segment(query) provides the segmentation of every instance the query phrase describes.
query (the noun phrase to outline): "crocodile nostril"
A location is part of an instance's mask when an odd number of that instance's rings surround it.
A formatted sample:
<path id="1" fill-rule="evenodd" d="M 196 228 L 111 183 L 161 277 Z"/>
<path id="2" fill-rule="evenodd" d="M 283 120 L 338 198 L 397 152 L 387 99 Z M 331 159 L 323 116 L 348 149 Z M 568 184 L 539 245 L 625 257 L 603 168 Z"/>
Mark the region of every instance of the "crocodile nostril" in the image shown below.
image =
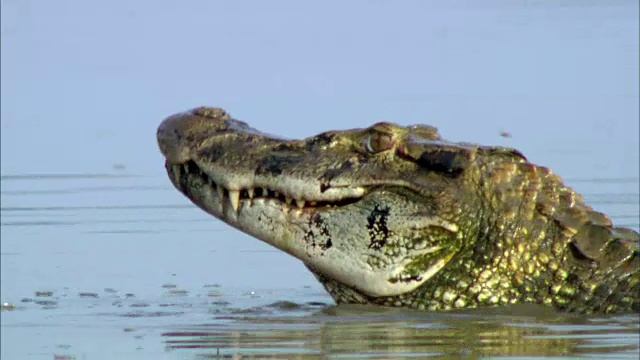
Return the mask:
<path id="1" fill-rule="evenodd" d="M 202 106 L 204 107 L 199 107 L 192 110 L 193 115 L 202 117 L 203 118 L 215 119 L 224 120 L 230 120 L 231 118 L 229 114 L 225 110 L 221 108 L 216 108 L 208 107 Z"/>

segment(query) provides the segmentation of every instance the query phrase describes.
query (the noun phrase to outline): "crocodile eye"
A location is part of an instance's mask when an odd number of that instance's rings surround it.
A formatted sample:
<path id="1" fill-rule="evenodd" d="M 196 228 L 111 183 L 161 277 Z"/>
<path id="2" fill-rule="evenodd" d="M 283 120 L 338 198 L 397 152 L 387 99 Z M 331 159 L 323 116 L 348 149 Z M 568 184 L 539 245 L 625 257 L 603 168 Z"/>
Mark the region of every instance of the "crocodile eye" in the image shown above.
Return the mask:
<path id="1" fill-rule="evenodd" d="M 392 134 L 385 133 L 381 132 L 373 132 L 367 136 L 364 140 L 364 145 L 367 152 L 372 153 L 377 153 L 388 150 L 393 148 L 394 143 Z"/>

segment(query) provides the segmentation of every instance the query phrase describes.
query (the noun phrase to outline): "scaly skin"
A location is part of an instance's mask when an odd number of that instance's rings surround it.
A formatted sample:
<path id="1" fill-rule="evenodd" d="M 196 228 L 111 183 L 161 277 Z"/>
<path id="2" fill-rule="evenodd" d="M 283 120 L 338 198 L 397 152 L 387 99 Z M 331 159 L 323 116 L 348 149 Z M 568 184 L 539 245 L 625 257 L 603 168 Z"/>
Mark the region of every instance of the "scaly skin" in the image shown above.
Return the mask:
<path id="1" fill-rule="evenodd" d="M 435 128 L 424 125 L 405 127 L 381 122 L 368 128 L 326 132 L 303 140 L 286 140 L 258 132 L 242 122 L 232 119 L 223 109 L 199 108 L 169 117 L 159 127 L 157 137 L 171 182 L 195 204 L 226 223 L 302 260 L 325 287 L 337 303 L 364 303 L 438 310 L 524 303 L 546 304 L 560 310 L 582 313 L 619 313 L 640 311 L 640 260 L 637 231 L 612 226 L 608 217 L 586 205 L 583 199 L 548 169 L 529 163 L 517 150 L 443 141 Z"/>

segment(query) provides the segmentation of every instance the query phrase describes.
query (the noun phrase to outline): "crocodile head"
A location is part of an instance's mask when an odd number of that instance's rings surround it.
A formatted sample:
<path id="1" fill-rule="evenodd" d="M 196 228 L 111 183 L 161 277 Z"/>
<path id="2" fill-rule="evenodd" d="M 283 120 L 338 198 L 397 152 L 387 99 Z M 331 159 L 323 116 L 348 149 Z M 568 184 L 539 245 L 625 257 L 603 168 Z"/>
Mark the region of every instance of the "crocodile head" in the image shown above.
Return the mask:
<path id="1" fill-rule="evenodd" d="M 322 279 L 339 283 L 372 297 L 393 296 L 409 292 L 430 279 L 449 263 L 464 245 L 466 239 L 474 237 L 482 214 L 465 184 L 474 179 L 472 167 L 479 152 L 489 150 L 466 144 L 456 144 L 442 140 L 434 127 L 423 125 L 403 127 L 390 123 L 379 123 L 367 128 L 327 132 L 301 140 L 288 140 L 262 133 L 231 117 L 223 109 L 203 107 L 168 117 L 159 127 L 157 136 L 160 148 L 166 159 L 166 168 L 173 185 L 199 207 L 230 225 L 300 259 Z M 502 153 L 511 158 L 522 159 L 521 155 L 510 149 L 490 148 L 493 153 Z"/>

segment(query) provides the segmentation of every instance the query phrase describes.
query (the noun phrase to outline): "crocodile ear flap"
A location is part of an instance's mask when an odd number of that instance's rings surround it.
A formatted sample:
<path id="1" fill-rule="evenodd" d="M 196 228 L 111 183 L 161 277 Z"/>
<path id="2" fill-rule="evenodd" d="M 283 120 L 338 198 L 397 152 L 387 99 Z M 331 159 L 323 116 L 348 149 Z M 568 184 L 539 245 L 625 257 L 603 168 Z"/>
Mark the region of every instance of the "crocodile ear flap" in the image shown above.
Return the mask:
<path id="1" fill-rule="evenodd" d="M 440 140 L 428 140 L 411 138 L 396 148 L 396 153 L 400 156 L 411 160 L 427 171 L 431 171 L 445 174 L 451 176 L 458 176 L 469 166 L 475 155 L 478 147 L 467 146 L 463 144 L 448 143 Z"/>
<path id="2" fill-rule="evenodd" d="M 453 176 L 456 176 L 460 174 L 468 167 L 471 160 L 471 153 L 468 149 L 441 147 L 437 147 L 425 151 L 414 161 L 426 170 L 442 173 Z"/>
<path id="3" fill-rule="evenodd" d="M 512 159 L 527 160 L 521 153 L 514 149 L 502 147 L 485 147 L 467 143 L 452 143 L 436 140 L 412 139 L 397 147 L 397 153 L 405 158 L 409 158 L 426 170 L 446 174 L 454 177 L 459 175 L 471 165 L 478 153 L 488 154 Z"/>
<path id="4" fill-rule="evenodd" d="M 518 158 L 526 161 L 527 159 L 521 152 L 516 149 L 511 148 L 507 147 L 492 146 L 486 147 L 484 146 L 479 149 L 491 155 L 497 155 L 505 157 L 514 158 Z"/>

